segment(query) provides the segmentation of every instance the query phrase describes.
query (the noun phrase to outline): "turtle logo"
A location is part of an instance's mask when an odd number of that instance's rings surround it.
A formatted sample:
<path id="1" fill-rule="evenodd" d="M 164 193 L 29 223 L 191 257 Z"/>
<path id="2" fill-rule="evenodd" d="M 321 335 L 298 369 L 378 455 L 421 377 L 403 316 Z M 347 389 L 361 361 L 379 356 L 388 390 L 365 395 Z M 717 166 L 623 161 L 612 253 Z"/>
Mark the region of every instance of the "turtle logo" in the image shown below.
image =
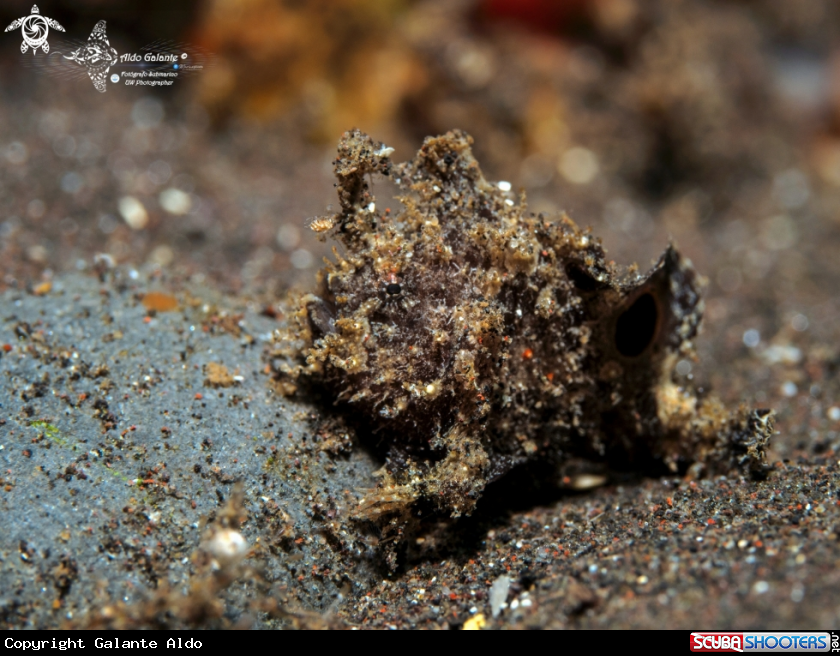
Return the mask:
<path id="1" fill-rule="evenodd" d="M 41 47 L 45 54 L 49 52 L 49 46 L 47 39 L 50 27 L 59 31 L 64 32 L 64 28 L 56 21 L 41 15 L 37 5 L 33 5 L 31 14 L 15 20 L 5 29 L 5 33 L 21 27 L 23 39 L 21 46 L 21 52 L 26 53 L 31 46 L 33 54 Z"/>

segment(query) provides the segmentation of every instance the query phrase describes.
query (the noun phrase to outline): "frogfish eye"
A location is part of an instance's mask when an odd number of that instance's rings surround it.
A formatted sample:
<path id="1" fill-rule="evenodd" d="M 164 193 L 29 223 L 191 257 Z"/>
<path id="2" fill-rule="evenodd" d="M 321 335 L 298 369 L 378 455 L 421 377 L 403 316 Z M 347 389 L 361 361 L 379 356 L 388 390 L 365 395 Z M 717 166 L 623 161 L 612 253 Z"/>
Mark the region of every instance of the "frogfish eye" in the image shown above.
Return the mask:
<path id="1" fill-rule="evenodd" d="M 625 357 L 635 357 L 643 353 L 654 339 L 656 333 L 659 313 L 656 300 L 650 293 L 644 293 L 617 319 L 615 333 L 615 342 L 617 350 Z"/>

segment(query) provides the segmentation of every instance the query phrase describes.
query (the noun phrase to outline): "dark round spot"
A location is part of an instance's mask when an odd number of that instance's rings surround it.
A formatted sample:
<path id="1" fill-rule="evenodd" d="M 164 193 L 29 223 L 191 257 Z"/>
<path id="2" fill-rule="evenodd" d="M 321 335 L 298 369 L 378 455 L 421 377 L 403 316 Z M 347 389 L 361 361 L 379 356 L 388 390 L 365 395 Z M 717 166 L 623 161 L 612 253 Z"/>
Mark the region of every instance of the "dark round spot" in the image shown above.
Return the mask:
<path id="1" fill-rule="evenodd" d="M 391 295 L 396 295 L 400 294 L 402 290 L 400 284 L 396 283 L 391 283 L 386 286 L 386 292 Z"/>
<path id="2" fill-rule="evenodd" d="M 568 264 L 565 270 L 569 279 L 580 292 L 591 292 L 603 290 L 609 287 L 609 285 L 597 279 L 585 268 L 577 263 Z"/>
<path id="3" fill-rule="evenodd" d="M 658 309 L 656 301 L 649 292 L 641 296 L 626 310 L 620 315 L 616 323 L 615 336 L 615 345 L 620 354 L 626 357 L 635 357 L 643 353 L 653 340 L 656 332 L 658 320 Z"/>

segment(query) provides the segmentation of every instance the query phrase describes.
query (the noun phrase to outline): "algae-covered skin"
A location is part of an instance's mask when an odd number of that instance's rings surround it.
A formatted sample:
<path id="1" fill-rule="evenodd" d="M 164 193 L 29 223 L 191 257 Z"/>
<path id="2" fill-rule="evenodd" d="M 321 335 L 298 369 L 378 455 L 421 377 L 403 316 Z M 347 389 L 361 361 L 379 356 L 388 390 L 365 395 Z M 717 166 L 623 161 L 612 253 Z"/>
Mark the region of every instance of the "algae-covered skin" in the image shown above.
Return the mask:
<path id="1" fill-rule="evenodd" d="M 302 297 L 291 333 L 280 336 L 284 348 L 296 343 L 297 364 L 284 367 L 281 389 L 294 390 L 292 379 L 305 375 L 324 388 L 357 425 L 388 453 L 384 482 L 364 501 L 359 515 L 371 518 L 402 511 L 418 500 L 430 501 L 453 516 L 470 513 L 486 485 L 525 461 L 540 459 L 558 463 L 582 457 L 624 469 L 684 471 L 694 462 L 698 471 L 726 471 L 738 465 L 757 475 L 764 471 L 764 453 L 772 428 L 772 413 L 768 410 L 727 412 L 714 397 L 703 398 L 676 382 L 674 367 L 679 359 L 692 357 L 702 313 L 701 278 L 672 245 L 646 274 L 608 262 L 599 241 L 565 215 L 550 217 L 528 213 L 524 199 L 511 196 L 509 184 L 487 182 L 471 152 L 471 137 L 457 130 L 425 141 L 415 159 L 400 165 L 391 164 L 391 149 L 356 130 L 343 135 L 335 164 L 341 212 L 313 223 L 319 232 L 330 233 L 343 246 L 319 273 L 316 292 Z M 402 210 L 394 215 L 377 207 L 368 184 L 372 175 L 389 176 L 400 189 Z"/>

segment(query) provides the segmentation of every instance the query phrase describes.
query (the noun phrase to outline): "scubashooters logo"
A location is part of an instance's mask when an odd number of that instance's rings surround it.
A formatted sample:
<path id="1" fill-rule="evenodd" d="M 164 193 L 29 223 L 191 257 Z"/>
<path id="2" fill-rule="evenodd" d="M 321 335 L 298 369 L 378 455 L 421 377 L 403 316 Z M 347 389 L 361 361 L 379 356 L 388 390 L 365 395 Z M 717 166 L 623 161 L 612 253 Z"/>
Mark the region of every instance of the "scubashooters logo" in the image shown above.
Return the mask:
<path id="1" fill-rule="evenodd" d="M 701 633 L 691 633 L 691 651 L 709 651 L 732 652 L 743 652 L 743 635 L 735 633 L 727 634 Z"/>
<path id="2" fill-rule="evenodd" d="M 832 650 L 832 636 L 827 632 L 777 632 L 769 633 L 747 632 L 692 632 L 690 638 L 690 651 L 695 652 L 781 652 L 785 653 L 794 652 L 827 652 Z"/>

